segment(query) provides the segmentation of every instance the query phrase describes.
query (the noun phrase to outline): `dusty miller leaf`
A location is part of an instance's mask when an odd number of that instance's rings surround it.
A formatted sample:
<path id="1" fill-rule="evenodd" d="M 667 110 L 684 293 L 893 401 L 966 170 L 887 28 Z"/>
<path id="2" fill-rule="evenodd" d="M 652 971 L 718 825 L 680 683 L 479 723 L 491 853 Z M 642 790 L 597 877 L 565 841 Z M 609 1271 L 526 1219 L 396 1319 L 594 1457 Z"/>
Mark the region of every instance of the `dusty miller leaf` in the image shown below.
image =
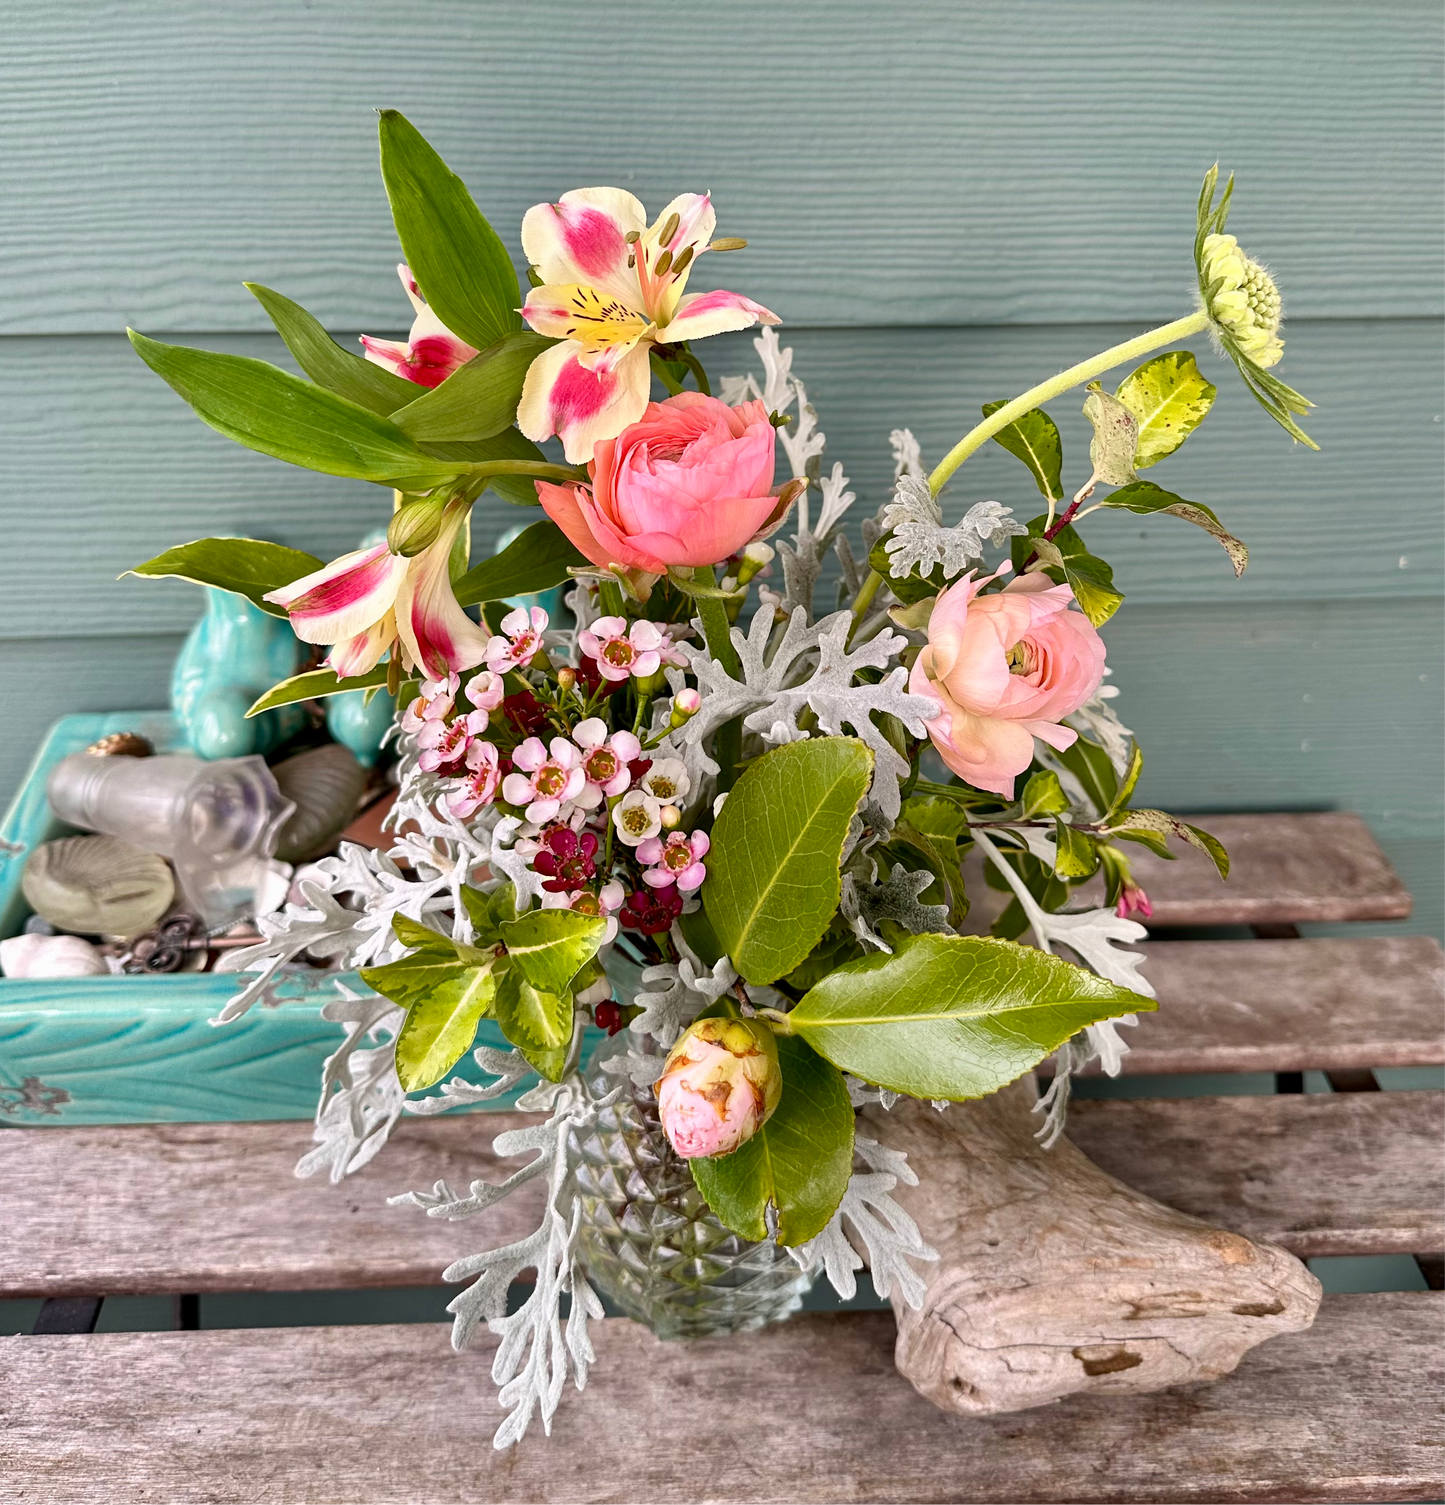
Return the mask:
<path id="1" fill-rule="evenodd" d="M 882 525 L 893 533 L 884 546 L 890 561 L 889 574 L 898 580 L 914 572 L 926 577 L 939 565 L 945 578 L 950 580 L 981 559 L 986 543 L 998 545 L 1027 531 L 1013 520 L 1011 510 L 992 500 L 974 504 L 959 524 L 944 528 L 941 509 L 923 477 L 906 472 L 895 482 L 894 498 L 882 511 Z"/>

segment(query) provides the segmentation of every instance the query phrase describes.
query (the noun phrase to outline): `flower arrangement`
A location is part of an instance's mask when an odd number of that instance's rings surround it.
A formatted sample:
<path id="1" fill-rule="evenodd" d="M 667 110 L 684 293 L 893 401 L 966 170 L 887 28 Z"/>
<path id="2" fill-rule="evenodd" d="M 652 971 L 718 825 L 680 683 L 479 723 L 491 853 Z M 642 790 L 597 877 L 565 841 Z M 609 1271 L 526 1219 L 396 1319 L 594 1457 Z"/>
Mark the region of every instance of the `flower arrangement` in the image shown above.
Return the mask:
<path id="1" fill-rule="evenodd" d="M 1128 844 L 1198 846 L 1227 874 L 1227 854 L 1204 830 L 1133 802 L 1143 754 L 1111 709 L 1102 626 L 1123 600 L 1080 523 L 1101 510 L 1173 515 L 1213 535 L 1240 573 L 1248 552 L 1211 511 L 1141 476 L 1188 441 L 1217 396 L 1182 339 L 1205 334 L 1295 440 L 1308 403 L 1271 373 L 1283 352 L 1276 285 L 1224 230 L 1232 185 L 1207 174 L 1198 210 L 1196 310 L 1074 366 L 1011 401 L 997 401 L 930 472 L 908 430 L 894 432 L 895 491 L 861 527 L 862 558 L 842 526 L 855 499 L 840 463 L 823 472 L 824 433 L 766 307 L 736 292 L 687 289 L 708 257 L 746 244 L 718 238 L 708 195 L 682 193 L 652 219 L 630 192 L 587 187 L 527 211 L 520 233 L 532 289 L 522 296 L 508 251 L 454 175 L 403 116 L 381 114 L 381 156 L 416 321 L 405 343 L 363 337 L 364 356 L 342 349 L 295 303 L 254 286 L 305 379 L 261 362 L 132 338 L 140 356 L 221 433 L 278 459 L 395 489 L 387 539 L 326 563 L 261 540 L 200 539 L 138 568 L 237 590 L 328 651 L 322 664 L 276 686 L 254 710 L 360 689 L 397 695 L 398 797 L 388 851 L 349 846 L 297 874 L 299 893 L 237 965 L 252 975 L 220 1017 L 236 1018 L 301 957 L 361 971 L 325 1011 L 348 1032 L 326 1068 L 314 1148 L 298 1170 L 341 1176 L 369 1161 L 402 1111 L 431 1114 L 515 1094 L 538 1123 L 497 1137 L 496 1153 L 534 1157 L 505 1182 L 410 1194 L 432 1217 L 468 1217 L 537 1176 L 548 1186 L 542 1225 L 525 1240 L 457 1262 L 446 1277 L 476 1281 L 453 1301 L 458 1346 L 482 1320 L 502 1335 L 494 1371 L 507 1412 L 498 1447 L 551 1418 L 567 1374 L 585 1383 L 598 1302 L 581 1248 L 572 1162 L 578 1139 L 631 1096 L 647 1103 L 713 1216 L 741 1240 L 775 1244 L 850 1295 L 865 1253 L 878 1289 L 919 1300 L 913 1261 L 932 1254 L 888 1192 L 912 1174 L 901 1156 L 855 1131 L 854 1108 L 906 1095 L 945 1104 L 990 1094 L 1057 1053 L 1042 1135 L 1060 1132 L 1071 1067 L 1096 1056 L 1117 1071 L 1121 1024 L 1154 1004 L 1133 950 L 1151 908 L 1131 869 Z M 942 493 L 971 453 L 992 440 L 1021 461 L 1043 501 L 1031 518 L 982 500 L 946 524 Z M 543 514 L 502 552 L 472 564 L 468 514 L 486 489 Z M 1082 385 L 1094 434 L 1081 486 L 1065 488 L 1060 433 L 1043 405 Z M 762 372 L 712 388 L 697 342 L 757 325 Z M 1009 901 L 986 934 L 967 933 L 969 853 Z M 537 1281 L 519 1311 L 507 1313 L 507 1285 L 529 1267 Z M 567 584 L 566 620 L 524 600 Z M 600 1031 L 613 1038 L 598 1075 L 585 1061 Z M 475 1043 L 483 1019 L 499 1027 L 506 1048 Z M 1112 392 L 1098 378 L 1140 360 Z"/>

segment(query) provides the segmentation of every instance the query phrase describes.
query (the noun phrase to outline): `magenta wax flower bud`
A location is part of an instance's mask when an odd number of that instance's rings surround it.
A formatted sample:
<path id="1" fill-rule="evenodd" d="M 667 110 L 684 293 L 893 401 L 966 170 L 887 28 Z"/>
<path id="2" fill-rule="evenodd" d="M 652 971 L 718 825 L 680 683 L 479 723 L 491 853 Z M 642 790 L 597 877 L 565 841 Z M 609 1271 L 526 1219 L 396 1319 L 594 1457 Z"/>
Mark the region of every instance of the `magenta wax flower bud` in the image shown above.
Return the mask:
<path id="1" fill-rule="evenodd" d="M 775 1041 L 769 1028 L 755 1020 L 707 1018 L 696 1021 L 682 1036 L 669 1055 L 656 1085 L 661 1123 L 674 1150 L 682 1159 L 728 1155 L 749 1139 L 775 1111 L 781 1094 L 781 1077 Z"/>

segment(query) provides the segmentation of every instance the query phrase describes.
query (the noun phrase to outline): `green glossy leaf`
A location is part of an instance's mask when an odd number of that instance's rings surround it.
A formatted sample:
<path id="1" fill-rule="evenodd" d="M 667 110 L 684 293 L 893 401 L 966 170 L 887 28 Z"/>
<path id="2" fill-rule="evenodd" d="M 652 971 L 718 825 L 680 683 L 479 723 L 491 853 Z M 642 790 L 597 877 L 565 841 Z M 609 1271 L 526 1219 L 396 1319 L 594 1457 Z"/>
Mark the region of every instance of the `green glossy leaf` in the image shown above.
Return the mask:
<path id="1" fill-rule="evenodd" d="M 1030 777 L 1024 788 L 1021 800 L 1020 819 L 1030 820 L 1063 812 L 1069 808 L 1069 801 L 1064 793 L 1057 774 L 1050 770 L 1041 770 Z"/>
<path id="2" fill-rule="evenodd" d="M 477 207 L 462 180 L 452 172 L 411 123 L 396 110 L 380 111 L 381 168 L 396 228 L 409 267 L 427 302 L 448 329 L 481 352 L 522 326 L 518 311 L 522 301 L 509 253 Z"/>
<path id="3" fill-rule="evenodd" d="M 1062 450 L 1060 434 L 1052 418 L 1042 409 L 1033 409 L 992 436 L 993 440 L 1025 464 L 1045 498 L 1057 501 L 1062 498 Z M 986 418 L 1007 405 L 1004 400 L 984 404 L 982 411 Z"/>
<path id="4" fill-rule="evenodd" d="M 969 905 L 962 871 L 959 837 L 967 834 L 967 819 L 963 810 L 951 801 L 936 797 L 914 797 L 905 802 L 900 819 L 895 825 L 891 841 L 907 843 L 926 858 L 930 867 L 942 881 L 951 924 L 958 925 L 967 916 Z M 931 902 L 921 896 L 921 902 Z"/>
<path id="5" fill-rule="evenodd" d="M 1096 628 L 1112 616 L 1124 599 L 1123 594 L 1114 587 L 1111 566 L 1088 551 L 1081 537 L 1071 524 L 1059 528 L 1051 542 L 1042 538 L 1047 518 L 1041 516 L 1031 521 L 1029 536 L 1013 538 L 1011 551 L 1015 567 L 1021 570 L 1031 553 L 1037 553 L 1051 579 L 1071 586 L 1082 610 Z"/>
<path id="6" fill-rule="evenodd" d="M 507 336 L 466 363 L 439 385 L 392 414 L 396 424 L 418 443 L 477 441 L 493 437 L 514 423 L 525 375 L 533 360 L 556 341 L 524 330 Z"/>
<path id="7" fill-rule="evenodd" d="M 299 366 L 311 380 L 354 403 L 384 416 L 415 401 L 419 388 L 414 384 L 336 343 L 322 325 L 302 307 L 269 288 L 250 282 L 244 284 L 266 311 Z"/>
<path id="8" fill-rule="evenodd" d="M 495 1015 L 506 1038 L 524 1052 L 543 1053 L 565 1048 L 570 1041 L 573 1021 L 573 1004 L 570 996 L 556 994 L 534 987 L 516 966 L 508 966 L 498 984 L 494 1005 Z"/>
<path id="9" fill-rule="evenodd" d="M 251 358 L 164 344 L 129 330 L 131 342 L 143 360 L 191 405 L 202 420 L 236 442 L 305 469 L 419 491 L 451 482 L 460 474 L 460 467 L 427 455 L 389 420 L 318 385 Z"/>
<path id="10" fill-rule="evenodd" d="M 840 893 L 839 861 L 850 822 L 868 787 L 874 759 L 862 741 L 847 737 L 828 737 L 788 744 L 770 751 L 749 765 L 737 782 L 713 828 L 703 903 L 718 939 L 747 983 L 767 984 L 793 970 L 817 944 L 837 909 Z"/>
<path id="11" fill-rule="evenodd" d="M 1096 843 L 1091 837 L 1058 819 L 1055 823 L 1056 841 L 1056 855 L 1053 872 L 1060 878 L 1072 881 L 1079 881 L 1088 878 L 1097 870 L 1099 863 Z"/>
<path id="12" fill-rule="evenodd" d="M 512 965 L 536 988 L 553 995 L 562 995 L 582 967 L 596 955 L 607 929 L 606 920 L 567 909 L 530 910 L 514 919 L 503 920 L 498 928 Z"/>
<path id="13" fill-rule="evenodd" d="M 457 599 L 464 606 L 548 590 L 567 581 L 569 568 L 585 565 L 587 560 L 571 543 L 553 521 L 545 519 L 531 525 L 500 553 L 474 567 L 454 583 Z"/>
<path id="14" fill-rule="evenodd" d="M 389 670 L 385 663 L 367 672 L 347 679 L 340 679 L 332 669 L 318 669 L 293 676 L 279 683 L 259 698 L 245 713 L 250 717 L 280 706 L 303 700 L 324 698 L 332 695 L 360 690 L 377 689 L 385 686 Z"/>
<path id="15" fill-rule="evenodd" d="M 1115 806 L 1119 791 L 1118 776 L 1106 751 L 1100 746 L 1081 736 L 1067 750 L 1053 754 L 1078 779 L 1085 795 L 1101 818 Z"/>
<path id="16" fill-rule="evenodd" d="M 788 1026 L 841 1069 L 882 1087 L 924 1098 L 961 1100 L 983 1096 L 1018 1078 L 1086 1025 L 1125 1013 L 1156 1008 L 1152 1001 L 1053 956 L 995 938 L 926 935 L 902 937 L 892 955 L 877 954 L 842 967 L 812 989 L 788 1016 Z"/>
<path id="17" fill-rule="evenodd" d="M 1161 512 L 1176 516 L 1201 528 L 1215 538 L 1224 547 L 1238 578 L 1247 566 L 1249 554 L 1247 546 L 1224 528 L 1214 512 L 1201 504 L 1189 502 L 1147 480 L 1137 480 L 1102 499 L 1101 506 L 1146 515 Z"/>
<path id="18" fill-rule="evenodd" d="M 1172 836 L 1205 853 L 1210 857 L 1222 879 L 1227 879 L 1230 865 L 1226 849 L 1213 835 L 1163 811 L 1151 809 L 1136 809 L 1110 820 L 1107 834 L 1129 839 L 1142 839 L 1157 851 L 1162 847 L 1164 838 Z"/>
<path id="19" fill-rule="evenodd" d="M 770 1204 L 777 1209 L 778 1242 L 794 1248 L 818 1234 L 832 1217 L 847 1187 L 853 1162 L 854 1115 L 842 1074 L 797 1037 L 779 1036 L 776 1041 L 783 1084 L 779 1106 L 760 1130 L 728 1156 L 692 1159 L 689 1163 L 695 1182 L 722 1223 L 744 1237 L 760 1241 L 768 1236 L 766 1209 Z"/>
<path id="20" fill-rule="evenodd" d="M 508 883 L 488 894 L 467 885 L 461 887 L 461 896 L 475 933 L 474 945 L 484 950 L 501 944 L 500 924 L 515 917 L 515 890 L 513 884 Z"/>
<path id="21" fill-rule="evenodd" d="M 705 909 L 700 906 L 679 916 L 677 922 L 684 939 L 695 954 L 710 969 L 723 956 L 723 949 L 714 931 Z"/>
<path id="22" fill-rule="evenodd" d="M 1116 391 L 1116 397 L 1133 413 L 1137 421 L 1137 445 L 1133 464 L 1136 470 L 1147 468 L 1176 450 L 1209 413 L 1217 390 L 1200 372 L 1192 352 L 1169 351 L 1150 359 L 1125 378 Z"/>
<path id="23" fill-rule="evenodd" d="M 1132 746 L 1129 764 L 1111 805 L 1110 814 L 1127 806 L 1137 786 L 1143 768 L 1143 755 L 1140 747 L 1136 741 Z"/>
<path id="24" fill-rule="evenodd" d="M 321 568 L 323 562 L 309 554 L 264 541 L 239 538 L 205 538 L 174 547 L 126 573 L 149 578 L 175 577 L 240 594 L 273 616 L 286 617 L 285 609 L 264 600 L 264 595 Z"/>
<path id="25" fill-rule="evenodd" d="M 1134 459 L 1137 447 L 1138 420 L 1130 409 L 1115 397 L 1103 391 L 1098 381 L 1088 384 L 1083 413 L 1095 430 L 1089 447 L 1094 480 L 1110 486 L 1121 485 L 1135 478 Z"/>

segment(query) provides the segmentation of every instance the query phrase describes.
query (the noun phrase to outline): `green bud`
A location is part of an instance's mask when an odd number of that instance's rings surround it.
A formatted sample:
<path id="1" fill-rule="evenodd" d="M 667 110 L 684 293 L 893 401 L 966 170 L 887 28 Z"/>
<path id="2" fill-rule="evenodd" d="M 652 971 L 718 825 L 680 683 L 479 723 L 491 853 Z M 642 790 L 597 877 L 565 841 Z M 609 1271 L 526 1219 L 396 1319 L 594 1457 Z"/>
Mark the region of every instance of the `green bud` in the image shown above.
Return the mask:
<path id="1" fill-rule="evenodd" d="M 431 545 L 439 535 L 445 503 L 441 497 L 422 497 L 406 503 L 394 512 L 387 533 L 387 544 L 392 553 L 405 557 L 413 557 Z"/>

